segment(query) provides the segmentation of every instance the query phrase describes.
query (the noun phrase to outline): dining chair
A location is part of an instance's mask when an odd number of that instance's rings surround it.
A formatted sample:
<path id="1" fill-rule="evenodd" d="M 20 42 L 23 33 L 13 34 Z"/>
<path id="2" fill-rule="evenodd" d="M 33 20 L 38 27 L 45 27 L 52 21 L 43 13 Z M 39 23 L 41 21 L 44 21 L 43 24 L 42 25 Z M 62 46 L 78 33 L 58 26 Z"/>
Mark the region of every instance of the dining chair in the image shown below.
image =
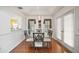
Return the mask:
<path id="1" fill-rule="evenodd" d="M 33 40 L 34 38 L 33 47 L 35 48 L 35 52 L 36 52 L 38 48 L 42 48 L 44 45 L 44 41 L 43 43 L 44 39 L 44 33 L 33 33 Z"/>

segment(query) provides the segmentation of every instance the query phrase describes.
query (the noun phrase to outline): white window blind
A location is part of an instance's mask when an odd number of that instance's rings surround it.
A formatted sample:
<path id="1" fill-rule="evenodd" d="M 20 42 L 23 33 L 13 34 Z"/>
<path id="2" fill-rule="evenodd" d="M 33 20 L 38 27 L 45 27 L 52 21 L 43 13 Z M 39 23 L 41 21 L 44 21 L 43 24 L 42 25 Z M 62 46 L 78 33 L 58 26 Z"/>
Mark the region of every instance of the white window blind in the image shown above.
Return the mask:
<path id="1" fill-rule="evenodd" d="M 57 38 L 60 40 L 62 40 L 62 35 L 61 30 L 62 32 L 62 25 L 61 27 L 62 23 L 62 19 L 60 18 L 58 18 L 57 21 Z"/>
<path id="2" fill-rule="evenodd" d="M 73 13 L 68 13 L 70 14 L 66 14 L 64 17 L 64 42 L 69 45 L 69 46 L 74 47 L 74 33 L 73 24 L 74 26 L 73 21 Z"/>

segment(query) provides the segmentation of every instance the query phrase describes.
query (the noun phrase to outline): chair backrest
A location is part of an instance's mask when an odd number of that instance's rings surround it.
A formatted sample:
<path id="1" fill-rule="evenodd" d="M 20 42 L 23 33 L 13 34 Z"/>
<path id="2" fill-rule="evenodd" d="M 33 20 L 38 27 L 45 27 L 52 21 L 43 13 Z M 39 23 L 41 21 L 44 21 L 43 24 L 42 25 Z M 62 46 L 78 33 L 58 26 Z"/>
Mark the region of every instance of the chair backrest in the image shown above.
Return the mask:
<path id="1" fill-rule="evenodd" d="M 44 41 L 43 43 L 44 37 L 44 33 L 33 33 L 33 37 L 34 41 L 33 43 L 34 47 L 43 47 L 43 45 Z"/>

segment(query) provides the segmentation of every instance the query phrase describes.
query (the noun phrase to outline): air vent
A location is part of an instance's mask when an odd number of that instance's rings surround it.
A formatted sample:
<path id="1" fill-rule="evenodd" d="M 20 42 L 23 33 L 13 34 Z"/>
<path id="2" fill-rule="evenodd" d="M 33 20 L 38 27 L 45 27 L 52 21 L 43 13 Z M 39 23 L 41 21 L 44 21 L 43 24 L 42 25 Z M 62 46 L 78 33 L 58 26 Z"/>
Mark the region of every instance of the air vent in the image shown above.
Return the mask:
<path id="1" fill-rule="evenodd" d="M 18 9 L 24 9 L 22 7 L 18 7 Z"/>

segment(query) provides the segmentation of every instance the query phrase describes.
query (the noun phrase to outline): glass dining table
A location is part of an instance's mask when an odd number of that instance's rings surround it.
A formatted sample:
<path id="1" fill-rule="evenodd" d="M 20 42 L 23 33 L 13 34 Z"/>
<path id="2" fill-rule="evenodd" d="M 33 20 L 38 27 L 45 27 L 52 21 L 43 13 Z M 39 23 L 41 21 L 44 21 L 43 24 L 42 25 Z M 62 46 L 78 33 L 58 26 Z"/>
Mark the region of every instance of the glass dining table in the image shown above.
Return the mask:
<path id="1" fill-rule="evenodd" d="M 47 37 L 44 37 L 43 42 L 44 43 L 43 47 L 50 47 L 51 45 L 51 38 Z M 28 42 L 29 47 L 33 47 L 33 43 L 34 41 L 33 37 L 29 37 L 31 38 L 26 39 L 27 44 Z"/>

